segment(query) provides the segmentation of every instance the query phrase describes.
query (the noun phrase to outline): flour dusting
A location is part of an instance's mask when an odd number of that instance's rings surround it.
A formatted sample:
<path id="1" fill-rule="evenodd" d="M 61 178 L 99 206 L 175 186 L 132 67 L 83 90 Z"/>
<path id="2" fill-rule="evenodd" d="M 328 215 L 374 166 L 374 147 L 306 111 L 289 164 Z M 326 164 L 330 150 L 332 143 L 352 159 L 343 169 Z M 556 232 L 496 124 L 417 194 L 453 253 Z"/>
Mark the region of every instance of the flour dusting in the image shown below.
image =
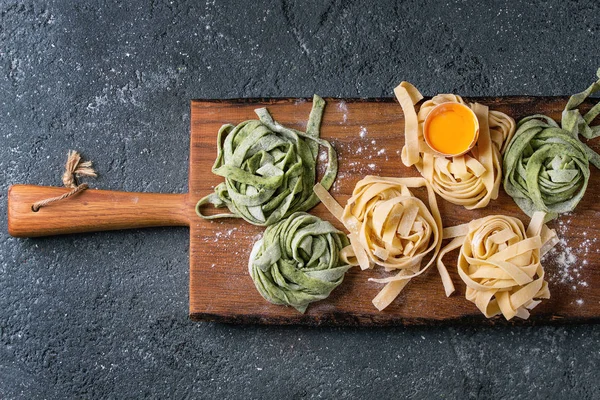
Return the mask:
<path id="1" fill-rule="evenodd" d="M 359 134 L 361 138 L 365 138 L 368 132 L 366 128 L 362 126 L 360 128 Z"/>
<path id="2" fill-rule="evenodd" d="M 225 231 L 219 231 L 215 233 L 213 242 L 217 242 L 220 240 L 225 240 L 229 239 L 234 232 L 238 230 L 238 229 L 239 228 L 235 227 Z"/>
<path id="3" fill-rule="evenodd" d="M 597 252 L 597 238 L 589 238 L 587 231 L 580 232 L 582 239 L 578 243 L 574 239 L 571 243 L 568 238 L 573 236 L 573 232 L 570 232 L 571 222 L 571 214 L 567 213 L 560 217 L 555 223 L 555 228 L 559 240 L 556 246 L 542 258 L 542 262 L 545 268 L 549 282 L 560 285 L 569 287 L 572 291 L 576 291 L 580 288 L 584 288 L 588 287 L 588 283 L 584 280 L 584 271 L 588 264 L 588 255 Z M 582 305 L 584 300 L 580 299 L 576 301 L 578 305 Z"/>
<path id="4" fill-rule="evenodd" d="M 338 105 L 338 109 L 343 113 L 342 118 L 343 123 L 347 122 L 348 116 L 348 109 L 347 104 L 343 101 L 341 101 Z"/>

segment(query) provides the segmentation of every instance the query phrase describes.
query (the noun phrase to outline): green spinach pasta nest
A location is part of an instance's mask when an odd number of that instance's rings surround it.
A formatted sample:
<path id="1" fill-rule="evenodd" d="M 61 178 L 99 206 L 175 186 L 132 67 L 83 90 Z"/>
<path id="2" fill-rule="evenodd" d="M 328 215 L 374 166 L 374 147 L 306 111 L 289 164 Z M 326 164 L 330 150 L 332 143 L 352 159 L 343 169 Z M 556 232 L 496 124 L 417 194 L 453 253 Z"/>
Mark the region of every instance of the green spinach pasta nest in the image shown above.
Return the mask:
<path id="1" fill-rule="evenodd" d="M 196 206 L 196 211 L 199 216 L 206 219 L 240 217 L 254 225 L 269 226 L 298 211 L 307 211 L 320 202 L 312 190 L 315 183 L 317 158 L 320 144 L 328 149 L 328 160 L 321 184 L 329 190 L 337 174 L 337 155 L 330 143 L 318 137 L 325 102 L 321 97 L 314 95 L 313 104 L 305 132 L 287 128 L 274 121 L 265 107 L 255 111 L 260 120 L 249 120 L 236 125 L 223 125 L 219 131 L 217 141 L 218 151 L 212 172 L 225 178 L 224 182 L 215 187 L 214 192 L 200 200 Z M 202 206 L 210 202 L 216 207 L 227 207 L 231 213 L 209 215 L 202 214 Z"/>
<path id="2" fill-rule="evenodd" d="M 505 173 L 504 186 L 507 193 L 511 195 L 520 208 L 530 216 L 537 210 L 546 212 L 555 216 L 559 213 L 572 211 L 584 195 L 590 174 L 588 158 L 581 142 L 567 131 L 561 129 L 556 122 L 546 116 L 534 116 L 526 118 L 519 122 L 517 131 L 504 156 L 504 169 Z"/>
<path id="3" fill-rule="evenodd" d="M 581 115 L 577 107 L 593 93 L 600 90 L 600 79 L 582 93 L 574 94 L 569 100 L 563 112 L 560 126 L 552 119 L 543 115 L 535 115 L 524 118 L 518 123 L 516 132 L 508 146 L 503 158 L 504 188 L 526 214 L 531 216 L 537 211 L 547 212 L 546 221 L 555 218 L 558 214 L 573 211 L 584 195 L 590 175 L 589 162 L 600 169 L 600 156 L 579 139 L 579 134 L 590 140 L 600 135 L 600 126 L 589 126 L 600 112 L 600 103 L 596 104 L 587 114 Z M 597 75 L 600 78 L 600 68 Z"/>
<path id="4" fill-rule="evenodd" d="M 248 268 L 258 292 L 269 302 L 281 305 L 291 305 L 303 314 L 310 303 L 324 299 L 343 281 L 344 275 L 349 268 L 345 254 L 350 254 L 349 240 L 346 235 L 335 228 L 332 224 L 317 217 L 303 212 L 296 212 L 288 218 L 268 227 L 265 231 L 262 239 L 255 243 L 251 253 Z"/>

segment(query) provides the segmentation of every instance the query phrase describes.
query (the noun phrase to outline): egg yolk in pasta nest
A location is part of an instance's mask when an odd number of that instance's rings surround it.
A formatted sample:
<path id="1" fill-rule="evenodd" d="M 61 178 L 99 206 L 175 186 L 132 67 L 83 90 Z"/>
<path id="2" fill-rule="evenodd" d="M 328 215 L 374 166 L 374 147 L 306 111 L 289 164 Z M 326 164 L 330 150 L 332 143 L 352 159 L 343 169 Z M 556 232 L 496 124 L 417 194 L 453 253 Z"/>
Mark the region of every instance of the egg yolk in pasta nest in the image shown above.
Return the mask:
<path id="1" fill-rule="evenodd" d="M 459 103 L 442 103 L 434 108 L 427 117 L 425 123 L 424 132 L 425 140 L 432 149 L 444 155 L 451 156 L 459 156 L 471 149 L 477 140 L 478 136 L 479 126 L 476 115 L 469 107 Z"/>

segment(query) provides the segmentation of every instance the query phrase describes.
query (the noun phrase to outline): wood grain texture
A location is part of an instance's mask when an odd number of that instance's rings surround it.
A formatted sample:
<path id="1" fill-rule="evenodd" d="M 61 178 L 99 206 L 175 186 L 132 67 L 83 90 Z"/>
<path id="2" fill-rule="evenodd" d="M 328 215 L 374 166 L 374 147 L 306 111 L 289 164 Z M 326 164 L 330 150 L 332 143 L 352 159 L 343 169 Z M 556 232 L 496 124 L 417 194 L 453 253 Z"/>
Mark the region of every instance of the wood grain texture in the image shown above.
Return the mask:
<path id="1" fill-rule="evenodd" d="M 412 280 L 398 298 L 384 311 L 380 312 L 370 302 L 383 286 L 366 279 L 385 275 L 381 269 L 364 271 L 354 268 L 327 300 L 311 304 L 304 315 L 292 308 L 273 305 L 265 301 L 257 292 L 246 268 L 252 245 L 262 234 L 263 228 L 250 225 L 242 220 L 220 220 L 208 222 L 193 215 L 193 205 L 223 179 L 210 173 L 216 154 L 216 137 L 219 127 L 225 123 L 235 124 L 248 119 L 256 119 L 253 109 L 266 105 L 277 122 L 303 131 L 311 108 L 310 101 L 303 99 L 194 100 L 191 105 L 191 140 L 189 196 L 190 234 L 190 317 L 195 320 L 271 324 L 396 325 L 454 323 L 488 324 L 507 323 L 502 317 L 486 319 L 475 306 L 464 298 L 465 287 L 455 270 L 458 251 L 451 252 L 445 259 L 458 291 L 447 299 L 435 267 Z M 600 174 L 593 166 L 588 191 L 576 211 L 550 224 L 564 240 L 544 262 L 552 297 L 536 308 L 528 321 L 514 320 L 511 324 L 587 322 L 600 320 L 600 223 L 600 204 L 597 200 L 600 190 Z M 391 99 L 328 99 L 322 127 L 322 137 L 332 142 L 338 152 L 340 172 L 331 192 L 343 206 L 358 180 L 369 174 L 384 176 L 418 176 L 417 170 L 402 165 L 399 154 L 404 143 L 403 136 L 404 121 L 400 106 Z M 517 119 L 536 113 L 545 113 L 558 121 L 568 98 L 528 97 L 470 99 L 507 113 Z M 438 198 L 444 226 L 452 226 L 491 214 L 503 214 L 517 217 L 528 223 L 528 219 L 502 189 L 499 198 L 483 210 L 469 211 Z M 310 212 L 342 228 L 323 206 L 319 205 Z M 592 147 L 599 151 L 597 143 L 591 143 Z M 416 195 L 422 197 L 424 193 L 416 191 Z M 590 100 L 583 107 L 590 108 Z"/>
<path id="2" fill-rule="evenodd" d="M 135 193 L 89 189 L 68 198 L 41 208 L 36 213 L 32 209 L 32 204 L 40 200 L 62 195 L 72 189 L 29 185 L 13 185 L 8 192 L 8 231 L 14 237 L 30 237 L 98 231 L 163 226 L 189 226 L 189 217 L 186 194 Z"/>

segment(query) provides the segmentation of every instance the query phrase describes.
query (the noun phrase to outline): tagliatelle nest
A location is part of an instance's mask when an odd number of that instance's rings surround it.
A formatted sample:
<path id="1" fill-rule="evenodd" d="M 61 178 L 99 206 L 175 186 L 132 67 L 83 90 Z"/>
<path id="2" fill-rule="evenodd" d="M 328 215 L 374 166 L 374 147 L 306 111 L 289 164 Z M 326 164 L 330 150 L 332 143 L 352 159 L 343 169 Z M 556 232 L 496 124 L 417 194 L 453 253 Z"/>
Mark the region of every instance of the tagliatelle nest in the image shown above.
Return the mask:
<path id="1" fill-rule="evenodd" d="M 573 211 L 585 194 L 590 174 L 589 163 L 600 169 L 600 156 L 584 143 L 579 140 L 579 135 L 592 139 L 600 136 L 600 126 L 590 127 L 591 122 L 600 114 L 600 102 L 582 117 L 578 108 L 587 97 L 600 90 L 600 79 L 584 90 L 572 96 L 564 109 L 560 126 L 552 119 L 543 115 L 535 115 L 524 118 L 519 122 L 517 131 L 508 146 L 503 162 L 504 174 L 504 188 L 526 214 L 531 216 L 537 211 L 545 211 L 547 220 L 555 218 L 558 214 Z M 596 72 L 600 78 L 600 69 Z"/>
<path id="2" fill-rule="evenodd" d="M 386 308 L 399 294 L 411 279 L 425 272 L 434 262 L 441 246 L 441 239 L 442 224 L 434 193 L 430 185 L 422 178 L 393 178 L 368 176 L 357 183 L 352 196 L 343 209 L 320 184 L 315 186 L 315 191 L 323 203 L 348 230 L 350 240 L 357 264 L 364 270 L 376 265 L 384 267 L 387 272 L 398 271 L 395 275 L 386 278 L 369 280 L 387 284 L 373 300 L 373 304 L 380 310 Z M 426 187 L 428 195 L 429 208 L 418 198 L 411 193 L 410 188 Z M 444 285 L 452 284 L 444 266 L 440 266 L 439 270 Z"/>
<path id="3" fill-rule="evenodd" d="M 267 227 L 263 236 L 254 246 L 249 261 L 249 272 L 259 293 L 271 303 L 292 306 L 303 313 L 310 303 L 324 299 L 342 282 L 346 271 L 351 267 L 340 254 L 349 244 L 347 237 L 328 222 L 304 212 L 293 213 L 289 218 Z"/>
<path id="4" fill-rule="evenodd" d="M 468 105 L 476 115 L 479 123 L 479 136 L 476 144 L 467 154 L 454 157 L 447 157 L 432 150 L 425 142 L 423 132 L 425 119 L 434 107 L 440 104 L 451 102 L 467 105 L 461 97 L 453 94 L 440 94 L 423 103 L 417 113 L 415 106 L 424 96 L 410 83 L 402 82 L 394 91 L 404 113 L 405 123 L 405 145 L 402 151 L 402 162 L 407 166 L 415 165 L 423 177 L 431 184 L 434 191 L 444 199 L 454 204 L 461 205 L 468 209 L 476 209 L 486 207 L 490 201 L 497 198 L 502 176 L 502 164 L 501 155 L 515 131 L 515 124 L 512 118 L 501 112 L 490 110 L 484 105 L 477 103 Z"/>
<path id="5" fill-rule="evenodd" d="M 460 247 L 460 251 L 457 265 L 459 276 L 466 285 L 466 298 L 475 304 L 488 319 L 501 313 L 508 321 L 516 316 L 525 319 L 529 317 L 529 311 L 538 305 L 542 299 L 548 299 L 550 294 L 540 259 L 557 241 L 555 232 L 547 228 L 543 223 L 545 214 L 539 211 L 532 218 L 527 231 L 520 220 L 511 216 L 494 215 L 474 220 L 469 223 L 444 229 L 444 239 L 454 238 L 440 253 L 437 265 L 443 265 L 442 258 L 450 251 Z"/>
<path id="6" fill-rule="evenodd" d="M 287 128 L 274 121 L 266 108 L 262 108 L 255 110 L 260 120 L 249 120 L 236 125 L 223 125 L 219 131 L 217 139 L 217 158 L 212 169 L 213 173 L 225 178 L 224 182 L 215 187 L 214 192 L 201 199 L 196 206 L 197 215 L 205 219 L 240 217 L 254 225 L 269 226 L 298 211 L 307 211 L 316 205 L 319 201 L 312 191 L 316 176 L 316 167 L 319 145 L 328 148 L 328 162 L 321 183 L 325 188 L 330 188 L 337 174 L 337 156 L 335 150 L 328 141 L 319 138 L 319 129 L 325 104 L 323 99 L 315 95 L 312 108 L 305 132 Z M 201 213 L 203 205 L 211 203 L 216 207 L 227 207 L 231 213 L 211 215 Z"/>

